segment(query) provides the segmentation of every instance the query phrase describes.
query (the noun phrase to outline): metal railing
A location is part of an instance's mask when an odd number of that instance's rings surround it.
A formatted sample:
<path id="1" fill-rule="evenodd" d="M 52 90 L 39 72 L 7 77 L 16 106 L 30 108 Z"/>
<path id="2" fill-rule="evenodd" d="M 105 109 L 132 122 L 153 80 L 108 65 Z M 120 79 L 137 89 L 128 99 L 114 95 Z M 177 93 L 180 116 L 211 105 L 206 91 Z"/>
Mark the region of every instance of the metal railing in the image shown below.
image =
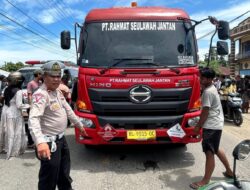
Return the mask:
<path id="1" fill-rule="evenodd" d="M 235 35 L 239 33 L 245 32 L 249 30 L 250 30 L 250 23 L 248 24 L 234 28 L 235 29 L 231 30 L 231 35 Z"/>
<path id="2" fill-rule="evenodd" d="M 244 59 L 248 59 L 249 58 L 250 60 L 250 51 L 246 52 L 240 54 L 237 54 L 235 57 L 236 60 Z"/>

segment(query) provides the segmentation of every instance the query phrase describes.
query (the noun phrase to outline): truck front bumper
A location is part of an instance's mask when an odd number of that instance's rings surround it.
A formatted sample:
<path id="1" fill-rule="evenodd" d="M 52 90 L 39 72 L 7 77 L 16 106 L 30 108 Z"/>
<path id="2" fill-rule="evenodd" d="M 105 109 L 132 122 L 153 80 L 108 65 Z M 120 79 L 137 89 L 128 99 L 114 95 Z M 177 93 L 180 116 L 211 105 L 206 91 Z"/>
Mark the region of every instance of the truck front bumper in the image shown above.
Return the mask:
<path id="1" fill-rule="evenodd" d="M 77 112 L 75 113 L 80 117 L 91 119 L 94 124 L 96 128 L 85 128 L 86 132 L 87 132 L 87 136 L 82 136 L 84 135 L 80 133 L 79 129 L 75 128 L 75 133 L 76 141 L 81 144 L 94 145 L 99 145 L 122 144 L 160 144 L 179 143 L 183 144 L 201 142 L 201 130 L 199 134 L 194 134 L 193 129 L 194 131 L 194 126 L 188 126 L 188 119 L 196 117 L 200 115 L 200 111 L 196 112 L 188 113 L 184 114 L 181 120 L 180 125 L 185 134 L 185 135 L 181 137 L 175 136 L 170 136 L 168 132 L 169 128 L 164 128 L 146 129 L 140 128 L 142 129 L 134 129 L 132 130 L 144 131 L 151 130 L 155 131 L 155 138 L 151 139 L 128 139 L 128 134 L 127 132 L 131 129 L 117 128 L 111 127 L 113 126 L 109 124 L 107 129 L 109 133 L 105 134 L 105 126 L 100 125 L 100 120 L 96 115 Z"/>

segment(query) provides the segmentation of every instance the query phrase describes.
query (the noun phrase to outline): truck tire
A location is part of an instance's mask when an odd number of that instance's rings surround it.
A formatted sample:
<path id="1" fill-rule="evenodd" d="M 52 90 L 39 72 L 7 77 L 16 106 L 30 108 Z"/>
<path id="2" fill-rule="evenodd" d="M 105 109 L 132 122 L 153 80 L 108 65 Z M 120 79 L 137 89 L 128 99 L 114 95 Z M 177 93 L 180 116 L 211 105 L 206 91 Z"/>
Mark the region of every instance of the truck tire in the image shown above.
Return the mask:
<path id="1" fill-rule="evenodd" d="M 95 145 L 85 144 L 84 143 L 85 149 L 90 150 L 92 150 L 96 148 L 96 146 Z"/>
<path id="2" fill-rule="evenodd" d="M 179 147 L 186 147 L 187 143 L 176 143 L 176 146 Z"/>

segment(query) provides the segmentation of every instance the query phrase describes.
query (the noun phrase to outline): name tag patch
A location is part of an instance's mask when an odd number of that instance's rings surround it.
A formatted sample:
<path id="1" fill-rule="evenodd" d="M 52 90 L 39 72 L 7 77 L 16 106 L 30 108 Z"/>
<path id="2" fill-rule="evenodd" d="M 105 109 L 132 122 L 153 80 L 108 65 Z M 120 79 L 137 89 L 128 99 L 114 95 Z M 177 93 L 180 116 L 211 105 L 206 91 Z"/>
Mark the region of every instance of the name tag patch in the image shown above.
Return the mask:
<path id="1" fill-rule="evenodd" d="M 50 109 L 53 111 L 56 111 L 60 109 L 60 105 L 56 102 L 55 102 L 50 105 Z"/>

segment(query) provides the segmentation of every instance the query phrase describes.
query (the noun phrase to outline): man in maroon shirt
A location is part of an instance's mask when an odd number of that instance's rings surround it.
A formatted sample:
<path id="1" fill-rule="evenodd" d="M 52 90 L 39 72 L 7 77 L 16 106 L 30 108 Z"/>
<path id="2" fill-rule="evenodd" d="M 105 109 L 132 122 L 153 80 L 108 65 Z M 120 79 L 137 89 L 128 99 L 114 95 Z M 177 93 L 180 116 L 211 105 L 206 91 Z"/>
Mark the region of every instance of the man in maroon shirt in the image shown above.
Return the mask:
<path id="1" fill-rule="evenodd" d="M 38 89 L 41 84 L 42 76 L 42 70 L 38 69 L 34 71 L 34 79 L 27 84 L 27 88 L 28 100 L 29 104 L 31 104 L 32 94 Z"/>

